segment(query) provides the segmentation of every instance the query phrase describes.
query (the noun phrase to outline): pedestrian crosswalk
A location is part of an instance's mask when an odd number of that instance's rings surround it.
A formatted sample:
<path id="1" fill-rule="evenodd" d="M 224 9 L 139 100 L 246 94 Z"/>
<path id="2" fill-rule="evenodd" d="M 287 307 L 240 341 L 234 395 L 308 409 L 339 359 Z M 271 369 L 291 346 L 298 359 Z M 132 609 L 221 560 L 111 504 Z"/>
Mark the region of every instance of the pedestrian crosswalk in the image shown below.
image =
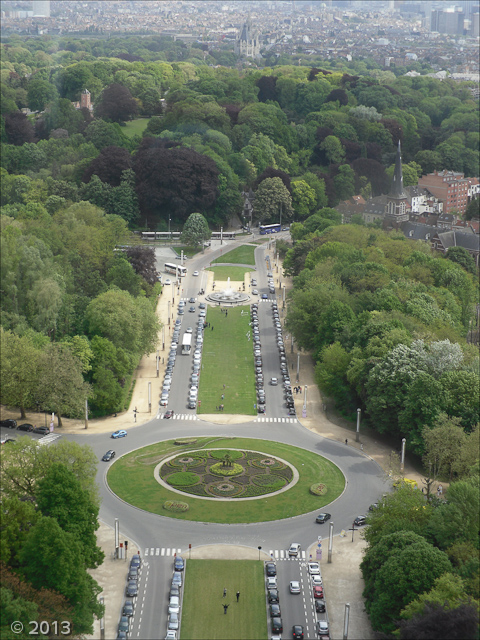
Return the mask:
<path id="1" fill-rule="evenodd" d="M 144 549 L 144 557 L 172 557 L 181 555 L 182 551 L 180 548 L 150 547 Z M 301 551 L 301 557 L 290 557 L 288 554 L 288 550 L 284 549 L 275 549 L 273 550 L 269 550 L 270 558 L 277 560 L 285 560 L 296 561 L 300 560 L 307 561 L 307 556 L 305 551 Z"/>
<path id="2" fill-rule="evenodd" d="M 144 551 L 144 557 L 149 556 L 157 556 L 161 557 L 168 556 L 174 556 L 181 555 L 181 548 L 166 548 L 154 547 L 152 548 L 146 548 Z"/>
<path id="3" fill-rule="evenodd" d="M 169 419 L 174 420 L 197 420 L 199 419 L 197 415 L 195 414 L 176 414 L 176 413 Z M 165 417 L 164 416 L 164 412 L 159 412 L 157 415 L 157 419 Z"/>
<path id="4" fill-rule="evenodd" d="M 61 435 L 59 434 L 51 433 L 41 438 L 36 442 L 41 445 L 46 445 L 50 444 L 55 440 L 61 437 Z"/>
<path id="5" fill-rule="evenodd" d="M 296 423 L 298 419 L 294 418 L 274 418 L 262 417 L 258 417 L 252 422 L 260 422 L 281 423 Z"/>

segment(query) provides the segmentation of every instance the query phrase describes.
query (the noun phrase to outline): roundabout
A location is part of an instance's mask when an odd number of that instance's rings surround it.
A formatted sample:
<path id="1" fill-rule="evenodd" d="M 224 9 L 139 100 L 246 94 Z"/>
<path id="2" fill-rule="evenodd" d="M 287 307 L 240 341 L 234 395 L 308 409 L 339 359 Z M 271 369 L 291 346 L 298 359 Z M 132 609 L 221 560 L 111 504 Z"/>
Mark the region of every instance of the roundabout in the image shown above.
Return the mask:
<path id="1" fill-rule="evenodd" d="M 336 500 L 345 490 L 345 478 L 341 470 L 332 462 L 314 452 L 283 443 L 247 438 L 230 438 L 198 437 L 192 445 L 177 444 L 175 440 L 166 440 L 125 454 L 110 467 L 107 477 L 110 489 L 123 501 L 142 510 L 176 519 L 224 524 L 243 523 L 260 523 L 310 513 Z M 173 511 L 164 504 L 180 502 L 188 507 Z M 312 483 L 322 484 L 321 493 L 311 491 Z"/>

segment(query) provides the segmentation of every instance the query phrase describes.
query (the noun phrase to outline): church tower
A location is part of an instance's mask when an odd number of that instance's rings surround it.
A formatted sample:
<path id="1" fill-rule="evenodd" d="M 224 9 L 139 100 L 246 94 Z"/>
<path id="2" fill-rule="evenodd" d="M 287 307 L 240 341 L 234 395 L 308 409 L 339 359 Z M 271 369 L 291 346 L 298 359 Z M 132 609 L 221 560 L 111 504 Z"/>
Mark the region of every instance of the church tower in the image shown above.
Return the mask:
<path id="1" fill-rule="evenodd" d="M 387 197 L 387 201 L 385 213 L 385 221 L 387 225 L 396 228 L 404 222 L 408 221 L 409 217 L 407 211 L 407 195 L 404 190 L 403 185 L 403 179 L 401 153 L 401 145 L 399 140 L 391 189 Z"/>

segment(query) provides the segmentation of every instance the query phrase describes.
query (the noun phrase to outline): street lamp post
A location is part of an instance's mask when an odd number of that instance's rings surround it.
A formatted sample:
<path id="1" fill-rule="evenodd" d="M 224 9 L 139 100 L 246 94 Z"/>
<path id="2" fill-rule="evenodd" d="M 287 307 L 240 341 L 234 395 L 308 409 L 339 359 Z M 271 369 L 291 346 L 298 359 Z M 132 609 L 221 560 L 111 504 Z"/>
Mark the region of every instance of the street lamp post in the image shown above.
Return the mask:
<path id="1" fill-rule="evenodd" d="M 170 244 L 171 242 L 171 218 L 169 214 L 168 224 L 168 228 L 169 238 Z"/>
<path id="2" fill-rule="evenodd" d="M 348 636 L 349 615 L 350 605 L 349 603 L 346 603 L 345 606 L 344 626 L 343 635 L 343 640 L 347 640 Z"/>
<path id="3" fill-rule="evenodd" d="M 300 359 L 300 353 L 297 353 L 297 364 L 296 379 L 297 384 L 299 381 L 299 377 Z"/>
<path id="4" fill-rule="evenodd" d="M 402 438 L 402 442 L 401 459 L 400 470 L 403 477 L 404 472 L 405 452 L 406 438 Z"/>
<path id="5" fill-rule="evenodd" d="M 331 563 L 332 561 L 333 539 L 333 535 L 334 523 L 330 521 L 329 530 L 329 537 L 328 558 L 328 563 Z"/>
<path id="6" fill-rule="evenodd" d="M 259 561 L 260 561 L 260 557 L 262 546 L 258 546 L 259 557 Z"/>
<path id="7" fill-rule="evenodd" d="M 357 408 L 357 416 L 356 435 L 356 442 L 359 442 L 359 435 L 360 423 L 361 409 L 359 408 Z"/>

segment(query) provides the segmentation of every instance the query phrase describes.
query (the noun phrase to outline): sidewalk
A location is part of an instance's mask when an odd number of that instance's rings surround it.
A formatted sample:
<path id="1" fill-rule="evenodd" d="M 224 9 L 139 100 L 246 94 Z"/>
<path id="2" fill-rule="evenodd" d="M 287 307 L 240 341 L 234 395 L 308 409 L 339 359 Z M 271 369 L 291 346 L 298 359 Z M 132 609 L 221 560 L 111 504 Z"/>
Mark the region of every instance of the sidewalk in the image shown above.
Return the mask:
<path id="1" fill-rule="evenodd" d="M 86 431 L 84 421 L 62 418 L 63 427 L 55 430 L 62 434 L 101 433 L 112 432 L 119 429 L 132 429 L 148 422 L 157 414 L 165 366 L 164 361 L 169 349 L 173 323 L 179 299 L 178 290 L 171 285 L 165 287 L 158 301 L 156 312 L 165 327 L 160 333 L 157 351 L 143 358 L 135 374 L 136 381 L 129 410 L 112 417 L 90 420 Z M 368 640 L 374 636 L 364 609 L 362 595 L 363 581 L 359 567 L 366 545 L 359 532 L 352 543 L 350 538 L 334 537 L 332 564 L 327 564 L 326 549 L 322 561 L 322 573 L 328 600 L 328 612 L 331 628 L 331 637 L 337 640 L 343 636 L 344 604 L 350 602 L 349 638 L 357 640 Z M 298 420 L 306 428 L 324 437 L 342 442 L 348 437 L 348 445 L 358 449 L 363 445 L 363 453 L 374 460 L 388 473 L 391 448 L 379 435 L 361 432 L 360 442 L 355 442 L 355 426 L 336 415 L 333 409 L 324 404 L 314 380 L 314 364 L 310 356 L 302 353 L 300 357 L 299 383 L 302 387 L 302 393 L 295 397 Z M 113 523 L 101 523 L 97 535 L 98 543 L 105 552 L 105 560 L 101 567 L 90 573 L 103 589 L 106 608 L 105 626 L 107 639 L 116 637 L 116 631 L 124 598 L 128 562 L 112 559 L 113 544 Z M 192 549 L 192 557 L 215 557 L 227 559 L 257 557 L 258 551 L 239 546 L 216 545 Z M 201 416 L 202 420 L 220 424 L 234 424 L 254 420 L 253 416 L 215 414 Z M 286 355 L 293 385 L 296 379 L 297 358 L 288 345 Z M 276 284 L 285 284 L 288 292 L 292 282 L 282 277 L 280 266 L 277 274 L 273 253 L 269 250 Z M 421 477 L 410 464 L 407 456 L 404 475 L 415 480 L 421 486 Z M 28 413 L 28 421 L 41 425 L 44 421 L 44 414 Z M 18 413 L 1 406 L 1 418 L 18 418 Z M 307 417 L 302 419 L 303 393 L 307 384 Z M 213 272 L 209 272 L 206 293 L 212 292 Z M 100 636 L 99 621 L 95 621 L 95 634 L 90 638 L 97 640 Z M 151 383 L 151 412 L 148 403 L 148 383 Z M 158 377 L 156 361 L 157 352 L 160 358 Z M 129 556 L 137 549 L 132 541 Z M 136 423 L 134 419 L 134 407 L 137 411 Z M 169 308 L 171 318 L 168 326 L 168 314 Z M 216 282 L 217 291 L 222 283 Z M 204 295 L 197 299 L 203 301 Z"/>

